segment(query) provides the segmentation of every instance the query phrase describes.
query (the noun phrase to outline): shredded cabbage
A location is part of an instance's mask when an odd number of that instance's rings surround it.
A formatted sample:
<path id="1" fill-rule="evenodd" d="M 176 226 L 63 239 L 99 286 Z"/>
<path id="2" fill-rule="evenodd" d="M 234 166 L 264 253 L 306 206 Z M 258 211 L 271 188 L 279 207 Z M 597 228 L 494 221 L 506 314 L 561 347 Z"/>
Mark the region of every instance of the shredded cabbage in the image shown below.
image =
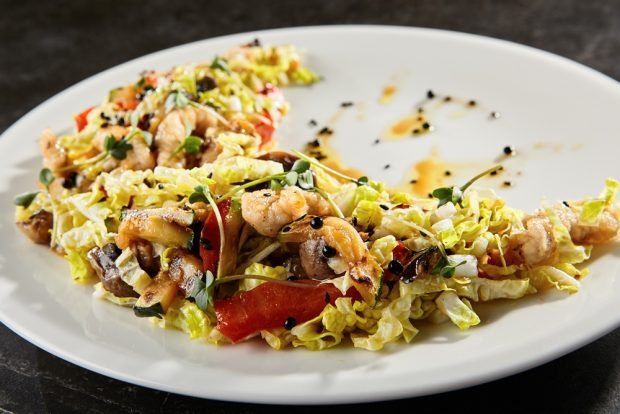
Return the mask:
<path id="1" fill-rule="evenodd" d="M 478 316 L 465 301 L 460 299 L 456 293 L 452 291 L 444 291 L 436 300 L 437 308 L 444 314 L 449 317 L 452 322 L 462 330 L 465 330 L 480 323 L 480 320 Z"/>
<path id="2" fill-rule="evenodd" d="M 580 216 L 580 220 L 582 223 L 591 225 L 595 224 L 606 207 L 612 205 L 615 199 L 617 191 L 620 187 L 620 183 L 612 178 L 607 178 L 605 184 L 605 188 L 598 198 L 587 201 L 583 204 Z"/>
<path id="3" fill-rule="evenodd" d="M 245 269 L 244 274 L 249 275 L 257 275 L 264 276 L 279 280 L 285 280 L 289 274 L 287 270 L 282 266 L 273 267 L 258 263 L 253 263 Z M 264 280 L 254 279 L 243 279 L 239 285 L 239 290 L 244 291 L 250 290 L 265 282 Z"/>

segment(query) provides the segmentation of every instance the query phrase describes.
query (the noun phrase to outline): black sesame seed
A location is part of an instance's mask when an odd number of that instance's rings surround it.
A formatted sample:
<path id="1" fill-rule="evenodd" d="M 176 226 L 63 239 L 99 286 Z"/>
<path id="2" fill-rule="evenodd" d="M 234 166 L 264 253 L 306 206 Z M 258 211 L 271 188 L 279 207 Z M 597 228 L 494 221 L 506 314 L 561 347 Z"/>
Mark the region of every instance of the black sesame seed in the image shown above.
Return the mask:
<path id="1" fill-rule="evenodd" d="M 313 229 L 317 230 L 322 228 L 323 226 L 323 219 L 320 217 L 315 217 L 311 219 L 310 225 Z"/>
<path id="2" fill-rule="evenodd" d="M 330 258 L 334 257 L 337 253 L 336 249 L 331 246 L 327 245 L 325 245 L 322 249 L 322 255 L 326 258 Z"/>
<path id="3" fill-rule="evenodd" d="M 390 164 L 386 164 L 383 168 L 385 170 L 389 169 L 391 166 Z"/>
<path id="4" fill-rule="evenodd" d="M 425 110 L 421 107 L 419 107 L 417 111 L 419 113 L 423 113 L 424 111 Z"/>
<path id="5" fill-rule="evenodd" d="M 379 144 L 380 143 L 380 139 L 375 139 L 373 143 L 375 145 Z"/>
<path id="6" fill-rule="evenodd" d="M 100 127 L 105 128 L 109 126 L 109 123 L 107 122 L 105 122 L 100 125 L 102 126 Z"/>
<path id="7" fill-rule="evenodd" d="M 354 103 L 350 101 L 346 101 L 341 103 L 341 107 L 350 107 L 354 105 Z"/>
<path id="8" fill-rule="evenodd" d="M 429 130 L 431 127 L 430 123 L 426 122 L 425 121 L 422 125 L 423 128 L 427 130 Z"/>
<path id="9" fill-rule="evenodd" d="M 428 99 L 432 99 L 435 98 L 435 94 L 432 90 L 428 90 L 426 95 Z"/>
<path id="10" fill-rule="evenodd" d="M 498 172 L 499 171 L 495 170 L 491 172 L 490 175 L 494 176 L 498 174 Z"/>
<path id="11" fill-rule="evenodd" d="M 433 198 L 433 197 L 432 193 L 429 193 L 427 194 L 428 198 Z"/>
<path id="12" fill-rule="evenodd" d="M 77 174 L 76 172 L 72 172 L 67 178 L 63 179 L 62 183 L 62 187 L 66 189 L 70 189 L 75 187 L 76 186 Z"/>
<path id="13" fill-rule="evenodd" d="M 417 180 L 415 179 L 413 179 L 408 182 L 411 184 L 416 184 L 417 182 Z"/>
<path id="14" fill-rule="evenodd" d="M 503 184 L 504 186 L 508 187 L 512 186 L 512 183 L 509 181 L 504 181 Z"/>
<path id="15" fill-rule="evenodd" d="M 392 260 L 388 265 L 388 270 L 393 273 L 397 275 L 400 275 L 403 271 L 404 270 L 403 266 L 400 262 L 396 260 Z"/>
<path id="16" fill-rule="evenodd" d="M 317 121 L 313 119 L 312 118 L 309 122 L 310 127 L 311 126 L 315 126 L 317 125 Z"/>
<path id="17" fill-rule="evenodd" d="M 101 111 L 100 116 L 101 118 L 107 121 L 111 120 L 109 119 L 111 118 L 104 113 L 102 112 Z"/>
<path id="18" fill-rule="evenodd" d="M 324 294 L 324 299 L 325 303 L 330 303 L 331 301 L 331 297 L 329 293 L 329 292 L 326 291 Z"/>
<path id="19" fill-rule="evenodd" d="M 314 154 L 314 158 L 318 161 L 320 161 L 327 158 L 327 156 L 319 152 L 315 156 Z"/>
<path id="20" fill-rule="evenodd" d="M 334 131 L 330 128 L 328 127 L 324 127 L 319 131 L 319 135 L 329 135 L 333 134 Z"/>
<path id="21" fill-rule="evenodd" d="M 125 124 L 125 119 L 123 118 L 119 118 L 117 122 L 118 125 L 120 126 L 124 126 Z"/>
<path id="22" fill-rule="evenodd" d="M 381 209 L 386 210 L 386 211 L 390 209 L 389 208 L 388 206 L 384 204 L 381 204 L 379 205 Z"/>
<path id="23" fill-rule="evenodd" d="M 289 317 L 285 320 L 284 324 L 284 328 L 287 330 L 290 330 L 294 328 L 295 327 L 297 323 L 294 317 Z"/>
<path id="24" fill-rule="evenodd" d="M 452 171 L 446 170 L 444 173 L 445 176 L 451 176 L 452 173 L 450 172 Z"/>
<path id="25" fill-rule="evenodd" d="M 270 197 L 272 194 L 268 192 L 267 192 L 262 195 L 265 197 Z"/>
<path id="26" fill-rule="evenodd" d="M 562 204 L 565 206 L 570 208 L 570 206 L 568 202 L 566 201 L 562 201 Z"/>
<path id="27" fill-rule="evenodd" d="M 477 105 L 477 102 L 474 100 L 470 100 L 467 105 L 471 107 L 473 107 Z"/>
<path id="28" fill-rule="evenodd" d="M 449 102 L 453 99 L 452 98 L 451 96 L 447 96 L 444 98 L 444 102 Z"/>
<path id="29" fill-rule="evenodd" d="M 351 222 L 352 220 L 352 225 L 355 226 L 357 226 L 358 222 L 358 221 L 357 217 L 353 216 Z"/>
<path id="30" fill-rule="evenodd" d="M 490 117 L 494 119 L 497 119 L 501 117 L 501 114 L 499 112 L 493 111 L 492 113 L 491 111 Z"/>
<path id="31" fill-rule="evenodd" d="M 417 129 L 413 129 L 412 133 L 415 135 L 419 134 L 420 132 L 420 130 L 416 128 Z"/>
<path id="32" fill-rule="evenodd" d="M 515 152 L 514 148 L 511 146 L 507 146 L 503 148 L 503 150 L 504 154 L 509 155 L 514 154 Z"/>
<path id="33" fill-rule="evenodd" d="M 315 148 L 320 147 L 321 143 L 319 139 L 315 139 L 309 143 L 309 147 L 310 146 Z"/>

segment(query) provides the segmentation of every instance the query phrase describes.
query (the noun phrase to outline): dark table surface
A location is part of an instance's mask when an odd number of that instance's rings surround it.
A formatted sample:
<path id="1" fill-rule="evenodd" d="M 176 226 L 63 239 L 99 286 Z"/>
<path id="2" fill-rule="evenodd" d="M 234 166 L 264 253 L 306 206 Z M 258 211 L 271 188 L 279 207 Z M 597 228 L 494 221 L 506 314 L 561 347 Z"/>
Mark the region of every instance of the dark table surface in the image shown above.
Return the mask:
<path id="1" fill-rule="evenodd" d="M 515 41 L 559 54 L 592 67 L 618 80 L 620 76 L 620 3 L 615 0 L 527 1 L 395 1 L 247 1 L 239 0 L 192 2 L 157 0 L 144 1 L 2 1 L 0 21 L 0 132 L 4 130 L 33 107 L 69 86 L 95 73 L 144 54 L 187 42 L 232 33 L 287 26 L 359 23 L 430 27 L 469 32 Z M 31 345 L 0 324 L 0 412 L 137 412 L 174 412 L 259 413 L 286 412 L 291 408 L 201 400 L 152 390 L 111 379 L 77 367 Z M 383 411 L 425 411 L 444 412 L 451 408 L 480 411 L 507 412 L 620 413 L 620 330 L 616 330 L 589 345 L 543 366 L 494 382 L 463 390 L 419 398 L 370 404 L 363 407 Z M 295 412 L 310 412 L 318 408 L 296 407 Z"/>

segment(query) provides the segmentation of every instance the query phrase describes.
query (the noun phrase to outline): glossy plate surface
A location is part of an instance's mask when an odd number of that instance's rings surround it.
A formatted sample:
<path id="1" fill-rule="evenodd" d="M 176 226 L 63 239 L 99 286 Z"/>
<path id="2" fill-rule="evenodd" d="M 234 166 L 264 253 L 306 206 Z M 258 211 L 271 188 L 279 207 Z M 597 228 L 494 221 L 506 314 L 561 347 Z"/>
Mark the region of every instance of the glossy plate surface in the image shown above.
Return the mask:
<path id="1" fill-rule="evenodd" d="M 396 186 L 414 164 L 433 153 L 445 161 L 453 173 L 448 182 L 464 182 L 473 173 L 491 165 L 506 145 L 513 145 L 519 154 L 505 162 L 506 175 L 483 182 L 497 190 L 513 206 L 531 210 L 545 200 L 575 199 L 598 194 L 607 176 L 620 177 L 617 111 L 620 106 L 620 85 L 597 72 L 560 57 L 503 41 L 436 30 L 361 26 L 340 27 L 334 26 L 276 30 L 205 40 L 145 56 L 87 79 L 40 105 L 5 132 L 0 141 L 0 225 L 4 235 L 0 244 L 0 320 L 20 335 L 53 354 L 91 370 L 140 385 L 200 397 L 240 401 L 304 404 L 369 401 L 421 395 L 469 386 L 521 371 L 562 355 L 616 328 L 620 322 L 620 250 L 610 245 L 597 250 L 581 292 L 574 295 L 549 294 L 477 307 L 483 324 L 463 333 L 453 326 L 429 327 L 421 324 L 421 334 L 409 345 L 400 344 L 376 353 L 346 347 L 319 353 L 299 349 L 277 353 L 258 341 L 230 347 L 214 347 L 190 340 L 180 332 L 163 330 L 135 318 L 131 311 L 91 298 L 92 287 L 73 285 L 64 261 L 23 237 L 13 225 L 13 195 L 33 189 L 41 162 L 36 143 L 41 130 L 48 127 L 59 133 L 72 128 L 72 115 L 93 104 L 111 88 L 134 81 L 140 71 L 211 59 L 214 54 L 257 37 L 264 43 L 291 43 L 306 50 L 306 62 L 326 79 L 311 88 L 292 88 L 285 91 L 293 109 L 278 134 L 283 149 L 298 149 L 326 124 L 334 128 L 332 143 L 347 164 Z M 479 102 L 473 109 L 458 103 L 442 104 L 429 114 L 437 131 L 422 137 L 372 144 L 390 124 L 408 114 L 428 90 Z M 378 103 L 383 89 L 390 84 L 397 88 L 392 101 L 386 104 Z M 354 101 L 352 108 L 340 109 L 342 101 Z M 490 111 L 500 111 L 502 118 L 490 119 Z M 314 129 L 307 124 L 311 118 L 319 123 Z M 512 187 L 501 186 L 508 179 Z"/>

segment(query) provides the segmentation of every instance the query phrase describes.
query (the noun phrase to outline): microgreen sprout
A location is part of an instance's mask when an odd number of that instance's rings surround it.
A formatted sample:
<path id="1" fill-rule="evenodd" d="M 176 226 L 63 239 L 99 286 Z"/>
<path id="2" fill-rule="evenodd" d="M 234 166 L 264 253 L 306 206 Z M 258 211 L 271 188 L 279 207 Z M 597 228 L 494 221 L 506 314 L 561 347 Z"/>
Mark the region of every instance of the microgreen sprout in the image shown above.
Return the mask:
<path id="1" fill-rule="evenodd" d="M 449 202 L 461 205 L 462 203 L 464 192 L 476 181 L 483 177 L 501 169 L 502 167 L 498 165 L 483 172 L 475 176 L 462 186 L 442 187 L 436 189 L 430 194 L 439 201 L 438 208 Z"/>

